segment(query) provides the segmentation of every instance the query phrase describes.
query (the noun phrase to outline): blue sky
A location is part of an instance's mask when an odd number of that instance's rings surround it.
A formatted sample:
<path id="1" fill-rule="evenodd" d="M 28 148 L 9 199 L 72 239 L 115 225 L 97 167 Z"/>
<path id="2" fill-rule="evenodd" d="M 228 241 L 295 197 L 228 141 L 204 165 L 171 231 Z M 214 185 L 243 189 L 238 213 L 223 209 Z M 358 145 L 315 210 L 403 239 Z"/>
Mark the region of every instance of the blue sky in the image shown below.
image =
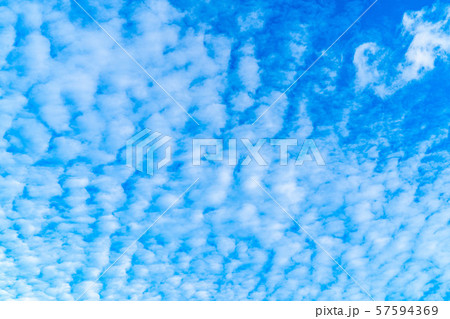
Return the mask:
<path id="1" fill-rule="evenodd" d="M 450 300 L 450 232 L 449 109 L 450 7 L 445 2 L 380 0 L 255 123 L 251 125 L 374 1 L 122 1 L 77 1 L 175 100 L 177 104 L 73 1 L 1 1 L 0 7 L 0 299 L 77 300 L 385 300 Z M 327 165 L 279 166 L 276 162 L 277 149 L 263 149 L 264 155 L 273 160 L 270 165 L 229 166 L 226 162 L 207 162 L 193 167 L 189 154 L 193 138 L 279 138 L 314 139 Z M 125 141 L 146 127 L 172 137 L 176 161 L 150 176 L 126 166 Z M 177 103 L 184 107 L 199 125 L 184 113 Z M 176 201 L 198 177 L 198 181 Z"/>

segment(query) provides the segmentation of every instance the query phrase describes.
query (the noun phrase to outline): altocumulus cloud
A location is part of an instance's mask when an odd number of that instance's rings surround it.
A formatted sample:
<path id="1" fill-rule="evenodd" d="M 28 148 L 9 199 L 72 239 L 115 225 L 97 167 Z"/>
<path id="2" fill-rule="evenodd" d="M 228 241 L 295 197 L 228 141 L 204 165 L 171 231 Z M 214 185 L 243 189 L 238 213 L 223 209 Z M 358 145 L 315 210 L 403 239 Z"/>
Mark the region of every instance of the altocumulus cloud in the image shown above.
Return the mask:
<path id="1" fill-rule="evenodd" d="M 325 5 L 318 1 L 241 3 L 237 1 L 210 3 L 194 1 L 78 1 L 200 124 L 189 118 L 73 1 L 3 1 L 0 7 L 0 171 L 0 299 L 74 300 L 84 293 L 83 300 L 356 300 L 369 298 L 364 289 L 377 300 L 448 299 L 450 268 L 449 196 L 450 176 L 448 165 L 449 82 L 443 81 L 449 70 L 450 34 L 449 7 L 440 2 L 426 6 L 418 1 L 399 4 L 381 0 L 254 125 L 254 120 L 370 5 L 370 1 L 338 1 Z M 307 161 L 302 167 L 273 165 L 278 149 L 265 147 L 262 152 L 272 165 L 228 166 L 226 161 L 193 166 L 189 154 L 192 138 L 268 138 L 314 139 L 327 164 L 322 167 Z M 151 177 L 125 166 L 125 141 L 145 127 L 173 137 L 180 157 Z M 196 185 L 135 244 L 135 240 L 199 176 Z M 316 240 L 312 241 L 254 181 L 260 183 Z M 98 277 L 129 247 L 124 256 L 97 281 Z M 351 279 L 321 248 L 320 244 L 357 282 Z"/>

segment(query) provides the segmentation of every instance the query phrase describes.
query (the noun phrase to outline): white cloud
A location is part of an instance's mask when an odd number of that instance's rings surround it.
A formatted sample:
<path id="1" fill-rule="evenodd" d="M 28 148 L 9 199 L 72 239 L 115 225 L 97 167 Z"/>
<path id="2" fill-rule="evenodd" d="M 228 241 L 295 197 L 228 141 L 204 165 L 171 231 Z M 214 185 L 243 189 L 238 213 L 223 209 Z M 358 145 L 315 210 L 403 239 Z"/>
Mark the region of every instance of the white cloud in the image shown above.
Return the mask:
<path id="1" fill-rule="evenodd" d="M 83 146 L 81 142 L 80 141 L 65 137 L 58 137 L 53 140 L 53 142 L 56 148 L 55 152 L 57 157 L 63 160 L 63 161 L 67 161 L 73 159 L 74 159 L 83 152 Z"/>
<path id="2" fill-rule="evenodd" d="M 242 48 L 243 55 L 240 59 L 239 65 L 238 74 L 246 90 L 254 93 L 260 85 L 260 72 L 258 64 L 258 60 L 254 56 L 254 45 L 248 44 Z"/>
<path id="3" fill-rule="evenodd" d="M 449 23 L 450 17 L 450 6 L 444 9 L 445 16 L 440 20 L 433 22 L 428 21 L 424 16 L 428 13 L 423 9 L 417 12 L 406 13 L 403 18 L 403 24 L 404 32 L 414 37 L 413 38 L 405 55 L 406 61 L 399 66 L 400 72 L 400 81 L 408 82 L 414 80 L 420 79 L 425 73 L 434 69 L 436 58 L 445 58 L 450 52 L 450 27 Z M 431 11 L 438 10 L 435 6 Z"/>
<path id="4" fill-rule="evenodd" d="M 387 60 L 392 58 L 393 51 L 384 53 L 385 49 L 372 42 L 365 43 L 361 45 L 356 49 L 353 62 L 357 69 L 356 80 L 357 87 L 361 89 L 368 87 L 372 88 L 376 94 L 383 98 L 391 95 L 412 81 L 420 80 L 426 73 L 434 70 L 436 59 L 441 59 L 445 61 L 450 53 L 450 11 L 449 7 L 435 5 L 430 8 L 425 8 L 419 11 L 409 12 L 404 14 L 402 23 L 403 31 L 402 35 L 405 40 L 411 39 L 409 46 L 405 54 L 404 62 L 399 63 L 396 69 L 389 69 L 393 62 Z M 383 61 L 383 68 L 379 67 Z"/>
<path id="5" fill-rule="evenodd" d="M 6 63 L 6 59 L 8 55 L 14 47 L 14 43 L 16 36 L 16 32 L 13 25 L 17 22 L 17 17 L 11 10 L 4 6 L 0 7 L 0 8 L 0 39 L 1 43 L 0 50 L 0 67 L 3 67 Z"/>
<path id="6" fill-rule="evenodd" d="M 380 49 L 376 43 L 371 42 L 360 45 L 357 49 L 356 48 L 353 62 L 357 69 L 357 75 L 356 73 L 357 81 L 357 85 L 363 88 L 371 84 L 378 82 L 380 78 L 380 75 L 378 70 L 376 61 L 369 63 L 369 58 L 377 54 Z"/>
<path id="7" fill-rule="evenodd" d="M 242 16 L 238 17 L 238 23 L 240 27 L 240 31 L 243 32 L 250 30 L 258 30 L 262 28 L 263 28 L 264 24 L 263 13 L 260 11 L 254 11 L 243 17 Z"/>
<path id="8" fill-rule="evenodd" d="M 14 121 L 13 126 L 20 133 L 15 137 L 11 138 L 11 143 L 29 155 L 33 158 L 38 158 L 44 155 L 48 149 L 49 143 L 51 136 L 47 128 L 40 122 L 34 118 L 20 118 Z"/>

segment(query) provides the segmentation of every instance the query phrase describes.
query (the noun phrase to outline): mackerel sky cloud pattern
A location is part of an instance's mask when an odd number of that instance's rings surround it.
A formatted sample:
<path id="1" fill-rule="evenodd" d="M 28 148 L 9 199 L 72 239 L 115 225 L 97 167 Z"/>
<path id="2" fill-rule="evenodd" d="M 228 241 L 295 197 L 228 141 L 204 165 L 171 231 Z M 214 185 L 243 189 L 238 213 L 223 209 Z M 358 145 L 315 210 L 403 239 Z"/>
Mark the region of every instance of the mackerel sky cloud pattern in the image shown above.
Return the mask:
<path id="1" fill-rule="evenodd" d="M 98 1 L 46 0 L 40 1 L 2 0 L 0 7 L 0 300 L 368 300 L 450 300 L 450 173 L 449 164 L 450 82 L 450 6 L 444 1 L 378 1 L 255 125 L 251 125 L 374 1 L 198 1 L 184 0 Z M 291 153 L 288 166 L 277 165 L 279 149 L 265 146 L 260 149 L 269 165 L 229 165 L 225 162 L 206 161 L 194 167 L 190 155 L 193 138 L 251 139 L 313 139 L 325 161 L 325 167 L 308 160 L 301 167 L 294 164 L 299 148 Z M 126 140 L 146 128 L 173 138 L 175 161 L 149 176 L 126 165 Z M 136 61 L 132 60 L 80 7 L 84 8 Z"/>

